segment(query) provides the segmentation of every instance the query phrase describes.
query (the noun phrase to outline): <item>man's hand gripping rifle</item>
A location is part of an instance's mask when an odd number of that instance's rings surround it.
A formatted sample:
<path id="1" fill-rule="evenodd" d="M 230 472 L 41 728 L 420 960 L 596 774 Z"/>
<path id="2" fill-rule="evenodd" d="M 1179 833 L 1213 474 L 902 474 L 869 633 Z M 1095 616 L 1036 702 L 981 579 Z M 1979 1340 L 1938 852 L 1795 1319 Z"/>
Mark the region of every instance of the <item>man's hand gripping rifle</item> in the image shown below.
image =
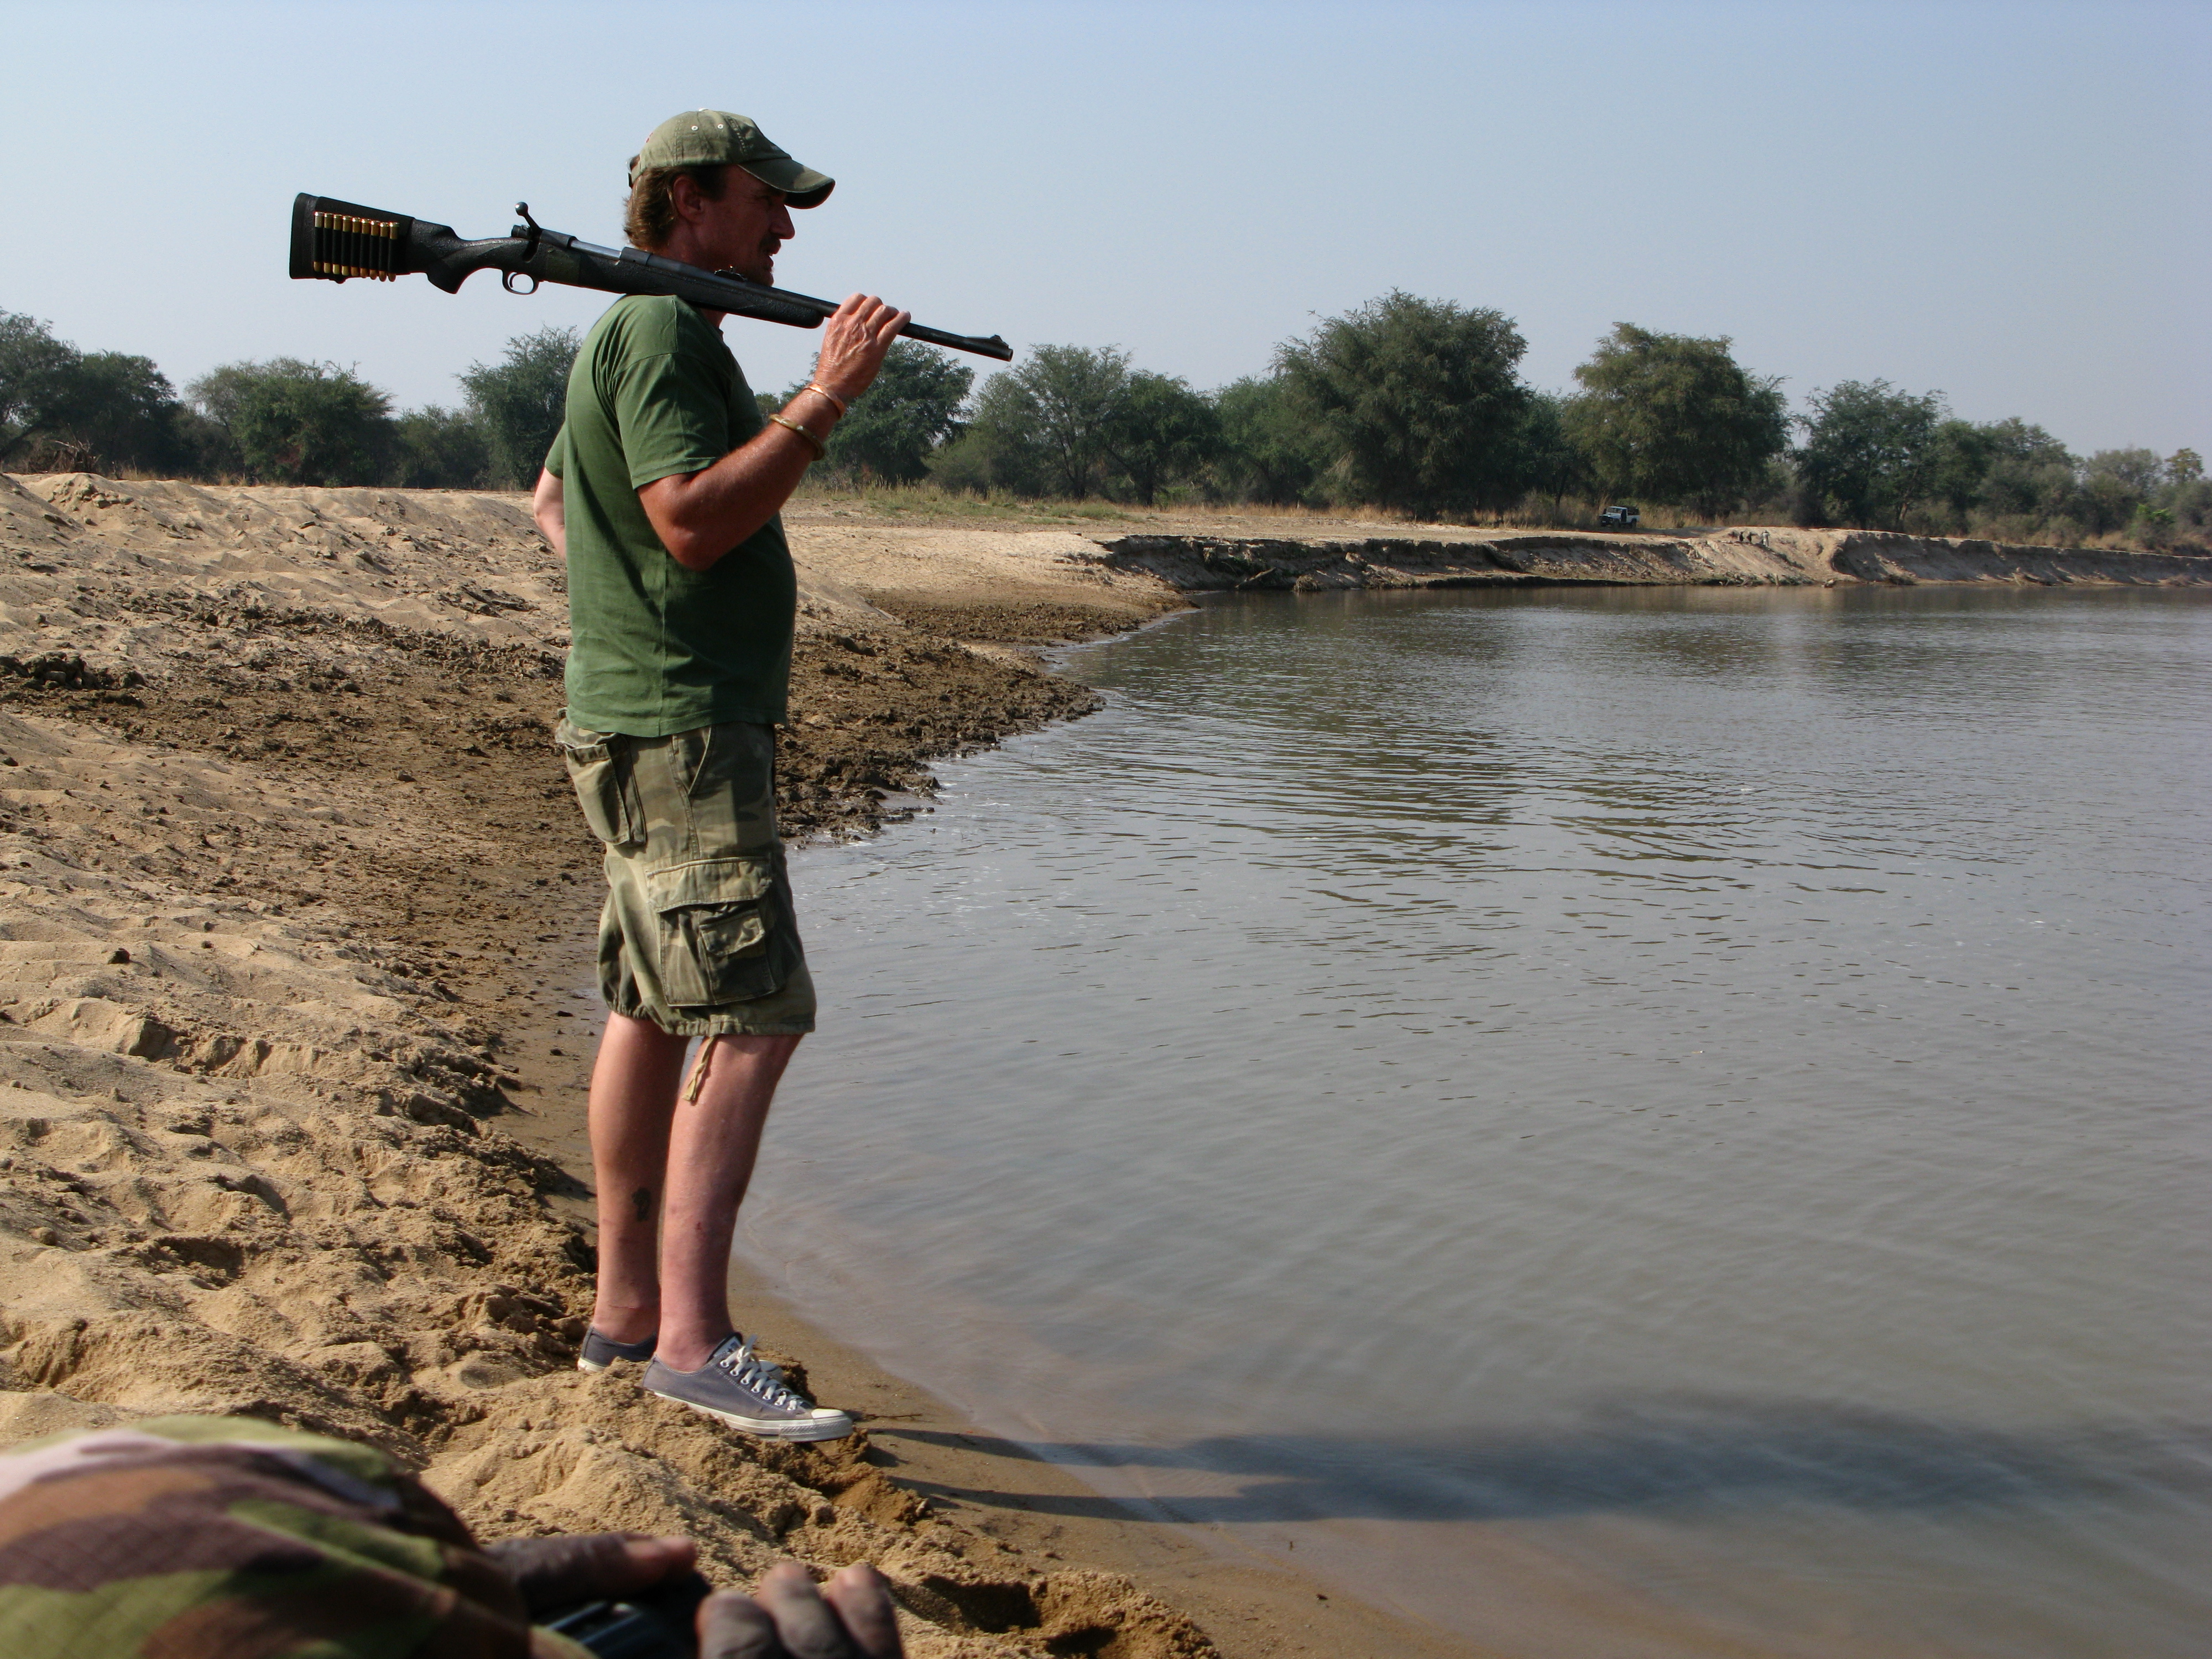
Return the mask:
<path id="1" fill-rule="evenodd" d="M 479 270 L 498 270 L 508 291 L 527 295 L 544 281 L 617 294 L 669 295 L 707 309 L 812 329 L 838 309 L 836 303 L 750 282 L 733 272 L 710 271 L 633 247 L 611 249 L 539 228 L 523 203 L 515 208 L 522 221 L 506 237 L 465 241 L 450 227 L 304 192 L 295 198 L 289 272 L 295 278 L 394 280 L 399 275 L 422 273 L 443 291 L 456 292 L 468 276 Z M 909 322 L 899 331 L 909 338 L 1009 362 L 1013 351 L 1000 337 L 962 337 Z M 528 289 L 516 286 L 518 276 L 532 279 Z"/>

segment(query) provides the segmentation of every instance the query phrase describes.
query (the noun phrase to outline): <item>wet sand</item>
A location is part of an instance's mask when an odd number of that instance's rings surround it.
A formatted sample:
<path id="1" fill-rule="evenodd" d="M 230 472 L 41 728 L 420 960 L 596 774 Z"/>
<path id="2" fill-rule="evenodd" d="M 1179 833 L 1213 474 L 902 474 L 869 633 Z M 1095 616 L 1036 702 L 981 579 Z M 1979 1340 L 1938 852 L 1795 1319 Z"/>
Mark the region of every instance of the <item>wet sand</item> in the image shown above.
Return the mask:
<path id="1" fill-rule="evenodd" d="M 1468 1650 L 1188 1534 L 1129 1516 L 818 1332 L 741 1279 L 743 1316 L 830 1398 L 864 1414 L 864 1433 L 823 1448 L 763 1446 L 571 1363 L 589 1301 L 588 1170 L 580 1149 L 597 862 L 545 737 L 560 702 L 561 573 L 514 495 L 189 487 L 58 475 L 0 481 L 0 1440 L 173 1411 L 240 1412 L 374 1440 L 404 1455 L 486 1535 L 622 1527 L 692 1533 L 711 1577 L 745 1583 L 776 1558 L 877 1561 L 898 1584 L 915 1654 L 1459 1654 Z M 1073 532 L 866 526 L 795 514 L 804 606 L 779 805 L 795 835 L 864 833 L 928 789 L 928 761 L 1087 709 L 1091 694 L 1042 672 L 1029 647 L 1136 625 L 1182 603 L 1156 577 L 1111 569 Z"/>

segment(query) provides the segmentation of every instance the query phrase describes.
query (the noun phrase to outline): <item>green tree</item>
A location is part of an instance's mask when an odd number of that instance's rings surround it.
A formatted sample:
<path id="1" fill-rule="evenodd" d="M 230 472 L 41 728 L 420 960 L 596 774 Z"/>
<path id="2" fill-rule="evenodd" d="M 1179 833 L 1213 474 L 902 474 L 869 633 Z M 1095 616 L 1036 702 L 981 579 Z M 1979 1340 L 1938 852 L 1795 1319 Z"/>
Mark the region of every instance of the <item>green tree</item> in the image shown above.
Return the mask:
<path id="1" fill-rule="evenodd" d="M 1000 372 L 986 380 L 973 398 L 963 428 L 928 457 L 928 474 L 945 489 L 984 494 L 1000 489 L 1021 495 L 1039 495 L 1048 491 L 1046 459 L 1039 438 L 1036 399 L 1010 372 Z"/>
<path id="2" fill-rule="evenodd" d="M 2078 497 L 2087 528 L 2097 534 L 2124 529 L 2159 495 L 2166 481 L 2165 462 L 2151 449 L 2138 447 L 2094 453 L 2081 467 Z"/>
<path id="3" fill-rule="evenodd" d="M 185 456 L 178 420 L 184 411 L 169 380 L 148 357 L 117 353 L 82 355 L 63 377 L 46 414 L 52 431 L 80 443 L 106 464 L 156 471 L 172 468 Z"/>
<path id="4" fill-rule="evenodd" d="M 1571 434 L 1571 422 L 1576 400 L 1558 392 L 1534 392 L 1531 397 L 1518 439 L 1522 476 L 1526 488 L 1550 498 L 1555 516 L 1560 512 L 1566 495 L 1591 487 L 1589 464 Z"/>
<path id="5" fill-rule="evenodd" d="M 65 378 L 80 356 L 75 347 L 55 338 L 48 324 L 21 313 L 0 313 L 0 459 L 6 459 L 27 446 L 44 429 Z"/>
<path id="6" fill-rule="evenodd" d="M 2110 477 L 2119 489 L 2134 496 L 2148 497 L 2166 483 L 2166 463 L 2147 447 L 2095 452 L 2082 466 L 2085 477 Z"/>
<path id="7" fill-rule="evenodd" d="M 1778 379 L 1750 376 L 1733 360 L 1730 339 L 1661 333 L 1620 322 L 1574 374 L 1586 391 L 1565 411 L 1568 433 L 1603 495 L 1629 494 L 1657 501 L 1690 503 L 1708 518 L 1727 510 L 1765 478 L 1768 463 L 1788 447 L 1788 416 Z"/>
<path id="8" fill-rule="evenodd" d="M 349 369 L 287 358 L 222 365 L 192 383 L 187 392 L 204 414 L 225 429 L 249 476 L 257 481 L 298 484 L 357 484 L 378 482 L 385 473 L 392 439 L 389 398 Z"/>
<path id="9" fill-rule="evenodd" d="M 1127 354 L 1116 349 L 1044 344 L 1034 349 L 1020 367 L 993 374 L 976 394 L 966 430 L 931 464 L 931 472 L 949 488 L 1005 489 L 1024 495 L 1056 494 L 1080 501 L 1102 489 L 1111 457 L 1109 441 L 1121 420 L 1131 380 Z"/>
<path id="10" fill-rule="evenodd" d="M 568 375 L 581 340 L 578 329 L 550 326 L 507 340 L 504 358 L 497 364 L 474 363 L 459 378 L 471 413 L 489 446 L 493 481 L 501 487 L 527 489 L 534 485 L 545 457 L 563 422 Z"/>
<path id="11" fill-rule="evenodd" d="M 1076 500 L 1085 499 L 1100 486 L 1102 469 L 1109 454 L 1109 440 L 1122 417 L 1130 383 L 1129 354 L 1115 348 L 1094 349 L 1072 345 L 1045 345 L 1036 348 L 1020 367 L 993 378 L 1012 382 L 1020 396 L 1008 400 L 1025 416 L 1046 485 L 1052 492 Z"/>
<path id="12" fill-rule="evenodd" d="M 244 464 L 228 429 L 187 403 L 177 417 L 180 476 L 202 479 L 234 481 L 243 477 Z"/>
<path id="13" fill-rule="evenodd" d="M 1988 475 L 2000 449 L 1990 428 L 1954 417 L 1939 422 L 1931 436 L 1931 453 L 1927 477 L 1928 498 L 1943 504 L 1955 529 L 1966 529 L 1983 500 Z"/>
<path id="14" fill-rule="evenodd" d="M 185 395 L 190 404 L 203 416 L 225 429 L 230 428 L 248 393 L 258 384 L 265 374 L 283 368 L 307 374 L 313 367 L 296 359 L 281 358 L 266 364 L 244 361 L 217 366 L 188 384 Z"/>
<path id="15" fill-rule="evenodd" d="M 1990 454 L 1983 481 L 1979 508 L 1987 514 L 2026 520 L 2032 526 L 2067 513 L 2077 483 L 2079 464 L 2062 442 L 2040 427 L 2013 417 L 1979 428 Z"/>
<path id="16" fill-rule="evenodd" d="M 468 412 L 430 405 L 402 413 L 393 423 L 391 480 L 404 489 L 483 489 L 491 483 L 491 447 L 479 423 Z"/>
<path id="17" fill-rule="evenodd" d="M 2158 544 L 2169 544 L 2179 535 L 2185 535 L 2202 544 L 2212 532 L 2212 481 L 2206 478 L 2202 455 L 2191 448 L 2181 448 L 2165 462 L 2166 483 L 2151 514 Z"/>
<path id="18" fill-rule="evenodd" d="M 179 422 L 184 411 L 170 383 L 147 357 L 116 353 L 87 354 L 54 337 L 48 325 L 27 316 L 0 313 L 0 456 L 52 454 L 64 447 L 100 465 L 160 469 L 174 467 L 185 455 Z"/>
<path id="19" fill-rule="evenodd" d="M 1213 404 L 1182 379 L 1138 370 L 1128 376 L 1117 414 L 1103 434 L 1103 447 L 1131 492 L 1146 507 L 1153 505 L 1162 488 L 1199 474 L 1219 451 L 1221 423 Z"/>
<path id="20" fill-rule="evenodd" d="M 1246 377 L 1220 389 L 1213 398 L 1222 434 L 1214 469 L 1223 492 L 1232 498 L 1287 506 L 1304 501 L 1315 489 L 1323 466 L 1322 435 L 1309 412 L 1301 407 L 1279 374 L 1262 377 Z"/>
<path id="21" fill-rule="evenodd" d="M 960 429 L 959 411 L 971 388 L 975 372 L 936 347 L 904 339 L 893 343 L 875 382 L 836 422 L 829 439 L 827 462 L 833 469 L 847 474 L 896 483 L 913 483 L 928 475 L 928 458 L 936 448 Z M 763 413 L 778 412 L 799 394 L 805 383 L 800 381 L 772 404 L 763 398 Z"/>
<path id="22" fill-rule="evenodd" d="M 1799 474 L 1815 506 L 1824 507 L 1844 524 L 1863 527 L 1895 527 L 1913 505 L 1927 497 L 1934 476 L 1936 430 L 1946 411 L 1941 393 L 1908 394 L 1882 380 L 1844 383 L 1809 397 L 1805 441 L 1796 455 Z"/>
<path id="23" fill-rule="evenodd" d="M 1277 369 L 1329 437 L 1344 489 L 1352 498 L 1425 515 L 1501 506 L 1520 495 L 1520 459 L 1516 441 L 1530 395 L 1516 372 L 1526 343 L 1510 320 L 1495 310 L 1470 308 L 1394 291 L 1346 315 L 1324 320 L 1310 336 L 1278 348 Z"/>

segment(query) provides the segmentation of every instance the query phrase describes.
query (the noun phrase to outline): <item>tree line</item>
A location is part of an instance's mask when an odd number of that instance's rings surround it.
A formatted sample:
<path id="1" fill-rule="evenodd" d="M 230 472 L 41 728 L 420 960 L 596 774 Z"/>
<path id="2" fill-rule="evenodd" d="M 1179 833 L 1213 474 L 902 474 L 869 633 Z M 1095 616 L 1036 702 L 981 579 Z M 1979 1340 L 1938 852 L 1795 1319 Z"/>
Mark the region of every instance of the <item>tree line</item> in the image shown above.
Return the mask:
<path id="1" fill-rule="evenodd" d="M 575 329 L 549 328 L 510 340 L 500 362 L 473 365 L 459 378 L 464 398 L 453 409 L 434 404 L 394 414 L 391 398 L 349 367 L 287 357 L 222 364 L 187 384 L 181 395 L 149 357 L 82 351 L 31 317 L 0 312 L 0 466 L 14 470 L 117 470 L 161 476 L 294 484 L 387 484 L 420 488 L 526 488 L 561 422 L 568 372 L 580 340 Z"/>
<path id="2" fill-rule="evenodd" d="M 901 341 L 873 389 L 836 428 L 823 471 L 836 481 L 1066 500 L 1380 509 L 1419 518 L 1586 524 L 1607 503 L 1629 502 L 1709 523 L 1736 519 L 2060 542 L 2119 536 L 2151 547 L 2205 544 L 2212 536 L 2212 485 L 2194 451 L 2108 450 L 2079 457 L 2042 428 L 2017 418 L 1977 423 L 1953 416 L 1940 392 L 1912 393 L 1883 380 L 1847 381 L 1813 392 L 1793 415 L 1778 380 L 1739 365 L 1729 338 L 1673 335 L 1620 323 L 1575 371 L 1573 390 L 1541 391 L 1521 377 L 1525 339 L 1502 313 L 1392 292 L 1276 347 L 1268 371 L 1211 391 L 1139 367 L 1118 348 L 1046 344 L 976 386 L 973 369 L 936 349 Z M 94 465 L 283 483 L 526 488 L 558 425 L 578 331 L 552 327 L 509 340 L 502 360 L 459 374 L 460 403 L 401 412 L 353 369 L 288 358 L 223 365 L 176 392 L 148 358 L 80 351 L 30 318 L 0 313 L 0 466 Z M 760 400 L 779 409 L 796 388 Z"/>

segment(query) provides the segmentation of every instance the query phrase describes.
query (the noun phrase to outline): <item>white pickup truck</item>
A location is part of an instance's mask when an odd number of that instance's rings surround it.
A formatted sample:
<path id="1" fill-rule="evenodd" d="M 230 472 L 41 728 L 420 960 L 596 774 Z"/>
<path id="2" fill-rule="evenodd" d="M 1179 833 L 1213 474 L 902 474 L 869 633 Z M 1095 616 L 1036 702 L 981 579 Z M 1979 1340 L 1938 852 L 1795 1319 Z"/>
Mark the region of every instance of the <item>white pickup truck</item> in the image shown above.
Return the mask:
<path id="1" fill-rule="evenodd" d="M 1607 527 L 1635 527 L 1640 524 L 1640 514 L 1635 506 L 1625 504 L 1614 504 L 1604 507 L 1600 514 L 1601 526 Z"/>

